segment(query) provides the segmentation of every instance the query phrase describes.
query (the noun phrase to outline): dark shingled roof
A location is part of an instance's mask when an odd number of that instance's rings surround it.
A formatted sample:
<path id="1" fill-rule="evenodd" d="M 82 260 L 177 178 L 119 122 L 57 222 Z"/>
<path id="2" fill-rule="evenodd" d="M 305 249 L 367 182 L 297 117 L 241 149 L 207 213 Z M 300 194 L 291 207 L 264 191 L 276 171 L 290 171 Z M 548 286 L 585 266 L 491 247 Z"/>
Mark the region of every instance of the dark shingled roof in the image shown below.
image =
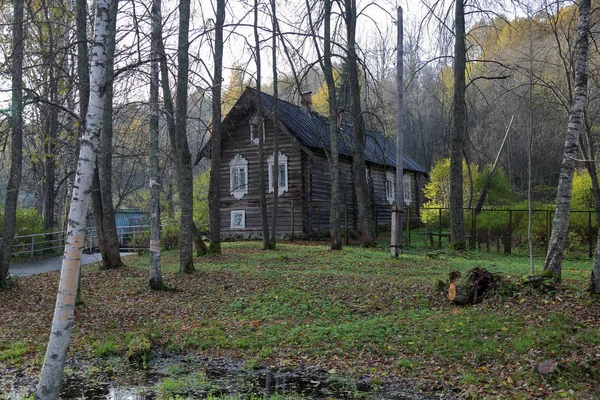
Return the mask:
<path id="1" fill-rule="evenodd" d="M 306 109 L 283 100 L 279 100 L 278 104 L 279 108 L 278 118 L 288 131 L 295 135 L 302 145 L 311 149 L 322 149 L 329 150 L 330 143 L 328 119 L 316 113 L 309 114 Z M 378 131 L 366 130 L 365 158 L 367 162 L 392 167 L 396 166 L 395 144 Z M 256 92 L 254 88 L 247 87 L 233 109 L 226 117 L 224 123 L 236 115 L 253 108 L 256 103 Z M 340 133 L 339 154 L 352 157 L 353 138 L 351 125 L 343 124 L 340 128 Z M 403 155 L 403 165 L 405 170 L 427 173 L 423 168 L 408 156 Z M 264 111 L 267 115 L 271 111 L 274 98 L 270 95 L 261 92 L 261 100 Z"/>

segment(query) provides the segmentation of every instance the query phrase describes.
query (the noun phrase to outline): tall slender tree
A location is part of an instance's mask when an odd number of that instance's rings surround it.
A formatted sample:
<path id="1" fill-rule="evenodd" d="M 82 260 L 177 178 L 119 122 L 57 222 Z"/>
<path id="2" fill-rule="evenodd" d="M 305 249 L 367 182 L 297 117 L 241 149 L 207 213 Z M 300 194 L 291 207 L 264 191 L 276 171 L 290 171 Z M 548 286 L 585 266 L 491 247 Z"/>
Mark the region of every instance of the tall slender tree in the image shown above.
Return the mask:
<path id="1" fill-rule="evenodd" d="M 13 48 L 11 73 L 12 77 L 12 92 L 10 126 L 11 130 L 11 164 L 4 208 L 4 215 L 2 237 L 0 248 L 0 287 L 5 286 L 8 274 L 16 223 L 16 215 L 18 196 L 22 175 L 23 119 L 23 64 L 24 42 L 24 0 L 14 0 L 14 18 L 12 44 Z"/>
<path id="2" fill-rule="evenodd" d="M 579 4 L 579 14 L 577 32 L 577 40 L 575 52 L 574 79 L 574 94 L 570 106 L 567 131 L 556 199 L 556 210 L 552 227 L 552 231 L 544 266 L 544 271 L 550 271 L 557 279 L 561 279 L 563 253 L 567 238 L 569 223 L 573 176 L 579 148 L 578 143 L 581 132 L 584 126 L 584 110 L 587 98 L 590 19 L 590 0 L 581 0 Z"/>
<path id="3" fill-rule="evenodd" d="M 69 223 L 55 311 L 49 340 L 35 398 L 41 400 L 53 400 L 58 398 L 69 343 L 74 320 L 74 311 L 80 271 L 82 250 L 85 244 L 85 221 L 97 152 L 102 121 L 104 102 L 101 92 L 105 82 L 106 49 L 108 40 L 110 0 L 97 0 L 91 73 L 90 100 L 86 120 L 86 129 L 81 141 L 81 146 L 75 182 L 69 212 Z"/>
<path id="4" fill-rule="evenodd" d="M 272 174 L 273 192 L 272 220 L 271 237 L 269 248 L 276 249 L 277 233 L 278 206 L 279 190 L 279 149 L 278 138 L 279 134 L 278 117 L 278 107 L 279 109 L 278 98 L 279 94 L 278 89 L 277 56 L 277 21 L 276 0 L 271 0 L 272 34 L 272 60 L 273 90 L 272 118 L 273 126 L 273 157 L 274 157 Z"/>
<path id="5" fill-rule="evenodd" d="M 260 42 L 258 17 L 259 13 L 259 0 L 254 0 L 254 21 L 253 25 L 254 39 L 254 56 L 256 64 L 256 97 L 255 102 L 256 114 L 255 118 L 258 120 L 259 132 L 259 180 L 260 200 L 261 220 L 263 243 L 263 249 L 267 250 L 270 248 L 268 216 L 267 209 L 267 200 L 265 182 L 264 151 L 264 136 L 261 132 L 264 121 L 262 106 L 261 81 L 261 65 Z"/>
<path id="6" fill-rule="evenodd" d="M 368 186 L 366 174 L 365 149 L 365 123 L 361 105 L 358 59 L 356 44 L 357 5 L 355 0 L 344 0 L 345 7 L 344 14 L 347 37 L 346 65 L 348 77 L 351 122 L 353 135 L 352 172 L 361 231 L 361 243 L 363 247 L 368 247 L 374 241 L 373 230 L 373 221 L 371 211 Z"/>
<path id="7" fill-rule="evenodd" d="M 214 53 L 214 69 L 212 85 L 212 121 L 211 144 L 211 165 L 209 189 L 210 235 L 210 254 L 221 254 L 220 235 L 220 182 L 220 170 L 222 162 L 221 151 L 222 129 L 221 99 L 222 81 L 223 51 L 223 28 L 225 17 L 225 0 L 216 0 L 216 11 Z"/>
<path id="8" fill-rule="evenodd" d="M 105 68 L 105 85 L 101 92 L 105 102 L 102 119 L 102 127 L 100 141 L 100 147 L 92 184 L 92 206 L 96 223 L 96 228 L 102 259 L 101 269 L 113 269 L 123 266 L 120 254 L 112 192 L 112 165 L 113 117 L 114 57 L 116 44 L 115 37 L 118 6 L 118 0 L 113 0 L 109 14 L 109 30 L 107 46 L 107 60 Z"/>
<path id="9" fill-rule="evenodd" d="M 159 63 L 160 53 L 158 49 L 162 21 L 161 14 L 161 0 L 153 0 L 151 12 L 152 23 L 151 46 L 150 83 L 150 127 L 149 149 L 150 175 L 149 179 L 150 195 L 150 207 L 151 211 L 150 220 L 150 250 L 149 283 L 150 288 L 155 289 L 160 289 L 163 285 L 161 267 L 160 238 L 160 184 L 159 161 Z"/>
<path id="10" fill-rule="evenodd" d="M 190 0 L 179 0 L 179 28 L 177 57 L 178 61 L 177 70 L 177 83 L 175 115 L 175 136 L 176 147 L 172 149 L 178 164 L 178 189 L 180 205 L 179 247 L 180 263 L 180 271 L 187 273 L 194 272 L 193 255 L 192 247 L 194 238 L 193 205 L 193 188 L 192 159 L 187 138 L 187 114 L 189 63 L 189 33 L 190 11 Z"/>
<path id="11" fill-rule="evenodd" d="M 466 250 L 463 204 L 463 167 L 464 141 L 466 129 L 466 107 L 465 98 L 466 86 L 465 82 L 466 56 L 465 12 L 464 8 L 465 0 L 455 0 L 455 14 L 454 33 L 455 37 L 454 54 L 454 64 L 453 68 L 454 78 L 453 111 L 453 120 L 450 138 L 450 203 L 449 210 L 450 218 L 451 242 L 453 247 L 458 250 Z"/>

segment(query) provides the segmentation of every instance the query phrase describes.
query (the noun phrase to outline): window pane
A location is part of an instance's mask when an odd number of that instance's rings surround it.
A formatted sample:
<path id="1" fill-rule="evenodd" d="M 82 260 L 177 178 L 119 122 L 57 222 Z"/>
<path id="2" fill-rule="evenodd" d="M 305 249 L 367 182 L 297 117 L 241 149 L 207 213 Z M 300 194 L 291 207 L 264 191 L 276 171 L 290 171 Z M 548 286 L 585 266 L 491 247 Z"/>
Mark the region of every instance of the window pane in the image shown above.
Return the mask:
<path id="1" fill-rule="evenodd" d="M 246 177 L 246 173 L 244 168 L 240 168 L 239 171 L 239 185 L 243 188 L 246 186 L 247 182 Z"/>
<path id="2" fill-rule="evenodd" d="M 279 168 L 279 186 L 281 187 L 285 187 L 286 185 L 286 170 L 285 165 L 280 165 Z"/>

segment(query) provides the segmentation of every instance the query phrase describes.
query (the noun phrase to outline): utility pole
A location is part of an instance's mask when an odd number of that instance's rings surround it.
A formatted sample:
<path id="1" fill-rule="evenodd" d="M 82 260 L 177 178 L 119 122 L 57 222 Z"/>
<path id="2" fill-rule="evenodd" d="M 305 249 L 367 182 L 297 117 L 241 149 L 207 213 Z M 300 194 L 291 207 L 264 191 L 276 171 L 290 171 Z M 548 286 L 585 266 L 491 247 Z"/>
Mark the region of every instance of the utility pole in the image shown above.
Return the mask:
<path id="1" fill-rule="evenodd" d="M 392 222 L 391 245 L 390 249 L 392 257 L 397 257 L 402 252 L 403 244 L 402 240 L 403 232 L 404 195 L 403 186 L 403 89 L 403 12 L 400 5 L 397 10 L 397 26 L 398 30 L 397 37 L 397 67 L 396 74 L 398 98 L 397 101 L 397 128 L 396 151 L 396 169 L 395 192 L 395 203 L 392 209 Z"/>

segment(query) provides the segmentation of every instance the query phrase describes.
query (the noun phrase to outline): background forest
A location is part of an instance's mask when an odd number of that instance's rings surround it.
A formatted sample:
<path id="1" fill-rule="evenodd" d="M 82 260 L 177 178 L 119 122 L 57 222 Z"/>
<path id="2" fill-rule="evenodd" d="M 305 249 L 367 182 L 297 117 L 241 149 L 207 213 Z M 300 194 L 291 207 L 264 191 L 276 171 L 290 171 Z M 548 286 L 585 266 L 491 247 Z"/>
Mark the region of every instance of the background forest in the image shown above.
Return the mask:
<path id="1" fill-rule="evenodd" d="M 468 187 L 495 159 L 510 120 L 514 118 L 499 162 L 504 187 L 486 203 L 497 206 L 524 200 L 527 190 L 527 165 L 528 139 L 531 134 L 533 200 L 552 203 L 555 195 L 573 81 L 573 59 L 576 34 L 577 6 L 563 1 L 538 2 L 473 3 L 467 17 L 467 143 L 464 153 L 472 175 L 465 180 L 465 194 L 472 191 Z M 18 233 L 23 234 L 64 228 L 75 168 L 80 130 L 80 83 L 76 13 L 68 1 L 25 1 L 26 27 L 24 41 L 23 79 L 24 95 L 23 173 L 18 206 L 37 210 L 37 220 L 30 211 L 19 211 Z M 452 18 L 445 3 L 424 2 L 407 7 L 404 46 L 404 150 L 428 170 L 447 158 L 452 108 Z M 117 3 L 112 124 L 112 201 L 115 209 L 149 209 L 148 168 L 149 106 L 147 92 L 149 77 L 151 11 L 148 5 L 134 0 Z M 364 13 L 358 17 L 361 96 L 369 127 L 394 135 L 396 127 L 395 36 L 393 4 L 363 3 Z M 191 15 L 187 109 L 187 137 L 194 167 L 196 203 L 194 219 L 207 219 L 208 164 L 201 151 L 210 137 L 215 17 L 212 3 L 192 3 Z M 322 71 L 317 67 L 314 43 L 320 41 L 322 8 L 315 3 L 298 1 L 280 5 L 278 69 L 279 97 L 299 104 L 299 91 L 313 90 L 316 110 L 327 113 L 327 87 Z M 254 5 L 243 2 L 228 2 L 225 23 L 222 100 L 223 116 L 229 111 L 246 85 L 256 86 L 255 45 L 249 42 Z M 0 124 L 0 202 L 4 201 L 10 166 L 9 91 L 9 69 L 14 50 L 11 39 L 12 5 L 7 3 L 0 7 L 2 26 L 0 48 L 3 102 Z M 160 132 L 161 207 L 164 219 L 175 221 L 179 206 L 173 154 L 166 131 L 166 110 L 161 105 Z M 588 158 L 593 158 L 597 134 L 599 69 L 597 51 L 590 54 L 588 102 L 585 127 L 588 134 L 581 138 Z M 174 82 L 177 65 L 178 7 L 167 1 L 163 9 L 162 28 L 168 69 Z M 333 61 L 338 106 L 345 107 L 348 75 L 345 71 L 343 26 L 334 20 Z M 269 5 L 258 3 L 259 36 L 263 50 L 267 52 L 272 31 Z M 584 181 L 574 206 L 587 209 L 592 204 Z M 448 206 L 447 201 L 430 190 L 428 194 L 433 205 Z M 272 79 L 263 76 L 262 91 L 273 92 Z M 94 12 L 86 11 L 87 31 L 91 30 Z M 594 41 L 596 13 L 592 13 L 592 37 Z M 272 64 L 263 56 L 264 69 Z M 470 197 L 465 206 L 477 200 Z"/>

